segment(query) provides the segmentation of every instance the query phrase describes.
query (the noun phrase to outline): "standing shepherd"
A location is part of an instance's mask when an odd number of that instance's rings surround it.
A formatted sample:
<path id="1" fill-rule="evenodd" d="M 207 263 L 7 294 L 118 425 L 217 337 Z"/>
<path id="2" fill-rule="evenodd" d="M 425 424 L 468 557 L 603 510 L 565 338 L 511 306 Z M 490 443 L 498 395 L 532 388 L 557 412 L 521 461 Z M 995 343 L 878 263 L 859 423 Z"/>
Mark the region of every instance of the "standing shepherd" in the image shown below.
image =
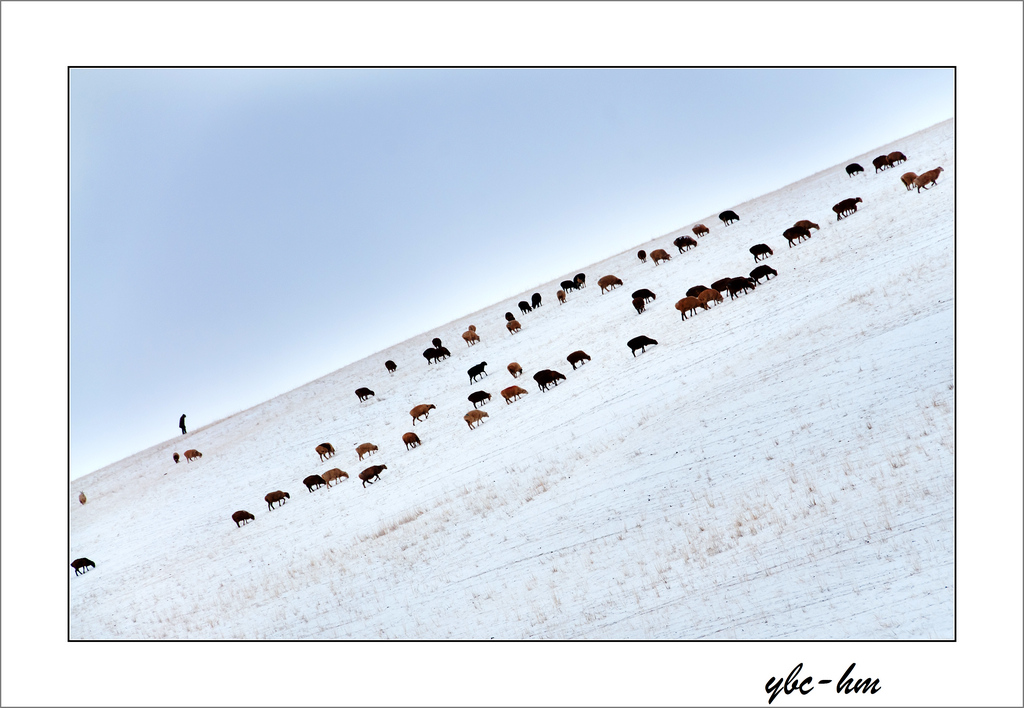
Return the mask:
<path id="1" fill-rule="evenodd" d="M 186 432 L 185 414 L 182 414 L 179 421 L 179 426 L 181 430 L 183 435 L 187 433 Z"/>

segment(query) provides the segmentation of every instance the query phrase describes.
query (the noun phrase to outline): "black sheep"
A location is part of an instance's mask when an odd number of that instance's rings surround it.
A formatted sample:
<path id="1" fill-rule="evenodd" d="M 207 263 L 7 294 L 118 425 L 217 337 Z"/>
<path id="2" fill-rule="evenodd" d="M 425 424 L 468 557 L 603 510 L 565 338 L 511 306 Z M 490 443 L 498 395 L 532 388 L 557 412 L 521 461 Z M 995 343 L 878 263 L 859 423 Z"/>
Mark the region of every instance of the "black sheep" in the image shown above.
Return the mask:
<path id="1" fill-rule="evenodd" d="M 748 290 L 754 289 L 757 286 L 751 278 L 742 277 L 731 278 L 728 288 L 730 295 L 730 299 L 735 299 L 736 295 L 742 292 L 744 293 Z"/>
<path id="2" fill-rule="evenodd" d="M 482 362 L 477 365 L 472 367 L 468 370 L 468 374 L 470 378 L 470 383 L 474 382 L 476 378 L 482 375 L 486 375 L 485 368 L 488 362 Z"/>
<path id="3" fill-rule="evenodd" d="M 325 480 L 319 475 L 314 474 L 307 477 L 303 480 L 303 484 L 307 487 L 308 491 L 312 493 L 314 489 L 327 484 Z"/>
<path id="4" fill-rule="evenodd" d="M 770 281 L 770 276 L 777 276 L 778 274 L 776 270 L 766 265 L 760 265 L 750 272 L 750 276 L 755 282 L 759 282 L 761 277 L 764 277 Z"/>
<path id="5" fill-rule="evenodd" d="M 536 373 L 533 377 L 538 384 L 540 390 L 546 391 L 551 384 L 557 386 L 559 380 L 565 380 L 565 376 L 556 371 L 546 369 Z"/>
<path id="6" fill-rule="evenodd" d="M 726 226 L 730 225 L 734 221 L 740 220 L 738 216 L 733 210 L 727 210 L 722 212 L 718 217 L 724 222 Z"/>
<path id="7" fill-rule="evenodd" d="M 73 561 L 69 566 L 75 569 L 76 576 L 85 573 L 87 568 L 90 567 L 95 568 L 95 564 L 87 558 L 80 558 Z"/>
<path id="8" fill-rule="evenodd" d="M 484 391 L 477 391 L 469 395 L 468 400 L 474 404 L 474 409 L 476 409 L 478 403 L 482 405 L 487 401 L 491 400 L 491 395 Z"/>
<path id="9" fill-rule="evenodd" d="M 639 349 L 645 352 L 646 346 L 657 345 L 658 341 L 643 335 L 631 339 L 627 342 L 627 346 L 631 349 L 634 357 L 636 356 L 636 350 Z"/>

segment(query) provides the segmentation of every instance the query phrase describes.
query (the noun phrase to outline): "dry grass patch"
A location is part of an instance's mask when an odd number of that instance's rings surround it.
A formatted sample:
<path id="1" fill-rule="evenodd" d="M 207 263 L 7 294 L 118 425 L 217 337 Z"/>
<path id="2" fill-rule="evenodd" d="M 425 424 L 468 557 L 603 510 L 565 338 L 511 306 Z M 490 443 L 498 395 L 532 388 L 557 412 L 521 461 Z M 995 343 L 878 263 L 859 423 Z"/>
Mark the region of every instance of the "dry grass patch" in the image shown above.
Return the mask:
<path id="1" fill-rule="evenodd" d="M 360 542 L 363 542 L 381 537 L 394 531 L 404 525 L 410 523 L 426 513 L 426 509 L 415 509 L 398 518 L 389 522 L 385 522 L 376 532 L 366 535 L 360 537 Z"/>

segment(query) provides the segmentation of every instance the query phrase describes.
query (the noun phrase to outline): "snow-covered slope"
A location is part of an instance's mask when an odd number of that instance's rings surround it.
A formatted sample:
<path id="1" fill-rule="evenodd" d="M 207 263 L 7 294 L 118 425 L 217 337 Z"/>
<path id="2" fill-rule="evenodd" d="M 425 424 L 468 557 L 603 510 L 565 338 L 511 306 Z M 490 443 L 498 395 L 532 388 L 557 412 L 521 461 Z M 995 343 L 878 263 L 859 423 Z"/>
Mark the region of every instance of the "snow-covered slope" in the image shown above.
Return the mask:
<path id="1" fill-rule="evenodd" d="M 582 270 L 590 285 L 557 304 L 557 281 L 537 285 L 545 305 L 519 317 L 523 331 L 510 336 L 503 315 L 533 291 L 416 337 L 244 412 L 176 438 L 77 480 L 69 491 L 72 559 L 87 555 L 97 568 L 71 580 L 71 638 L 953 638 L 953 262 L 953 123 L 949 121 L 851 159 L 868 170 L 851 179 L 840 164 L 734 208 L 742 220 L 726 228 L 715 214 L 700 219 L 712 230 L 695 249 L 679 254 L 670 242 L 697 222 Z M 692 286 L 747 273 L 755 266 L 748 247 L 761 241 L 771 246 L 778 277 L 683 321 L 673 305 Z M 490 391 L 489 418 L 471 432 L 463 419 L 473 390 Z M 941 166 L 945 170 L 931 190 L 907 192 L 898 175 Z M 308 493 L 300 480 L 336 466 L 352 476 L 337 486 Z M 781 232 L 801 218 L 821 224 L 811 239 L 789 249 Z M 897 149 L 910 156 L 904 165 L 875 175 L 870 159 Z M 541 393 L 531 377 L 545 367 L 566 374 L 559 387 Z M 438 335 L 453 355 L 432 366 L 420 354 Z M 662 247 L 674 256 L 661 266 L 639 262 L 634 252 Z M 631 305 L 631 292 L 646 287 L 659 296 L 639 316 Z M 837 223 L 831 205 L 859 195 L 858 213 Z M 387 464 L 380 481 L 363 489 L 356 475 L 370 464 Z M 660 343 L 633 358 L 625 341 L 643 333 Z M 413 426 L 409 409 L 422 402 L 437 405 L 428 419 Z M 530 393 L 508 406 L 498 392 L 516 382 Z M 262 497 L 281 488 L 292 498 L 270 513 Z M 174 465 L 171 452 L 197 447 L 204 458 Z M 353 447 L 366 441 L 379 445 L 379 453 L 359 463 Z M 593 359 L 574 372 L 564 357 L 581 348 Z M 602 295 L 596 280 L 611 272 L 625 283 Z M 467 368 L 486 360 L 488 376 L 470 385 Z M 331 441 L 339 454 L 321 463 L 313 447 Z M 482 342 L 468 348 L 459 335 L 474 323 Z M 229 517 L 242 508 L 256 520 L 238 529 Z M 401 435 L 418 432 L 423 446 L 406 451 Z M 523 366 L 524 376 L 515 381 L 504 368 L 514 360 Z M 377 395 L 361 404 L 352 391 L 366 385 Z M 399 364 L 393 377 L 382 366 L 387 358 Z"/>

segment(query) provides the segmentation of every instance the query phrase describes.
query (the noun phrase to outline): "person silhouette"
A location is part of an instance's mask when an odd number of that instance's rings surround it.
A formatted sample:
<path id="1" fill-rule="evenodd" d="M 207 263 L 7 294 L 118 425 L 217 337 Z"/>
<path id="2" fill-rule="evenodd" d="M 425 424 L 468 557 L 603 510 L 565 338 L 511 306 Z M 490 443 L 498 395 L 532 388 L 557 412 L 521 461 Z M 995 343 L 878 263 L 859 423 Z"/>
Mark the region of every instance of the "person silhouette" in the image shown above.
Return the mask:
<path id="1" fill-rule="evenodd" d="M 185 414 L 182 414 L 179 421 L 179 426 L 181 430 L 183 435 L 187 433 L 186 432 Z"/>

